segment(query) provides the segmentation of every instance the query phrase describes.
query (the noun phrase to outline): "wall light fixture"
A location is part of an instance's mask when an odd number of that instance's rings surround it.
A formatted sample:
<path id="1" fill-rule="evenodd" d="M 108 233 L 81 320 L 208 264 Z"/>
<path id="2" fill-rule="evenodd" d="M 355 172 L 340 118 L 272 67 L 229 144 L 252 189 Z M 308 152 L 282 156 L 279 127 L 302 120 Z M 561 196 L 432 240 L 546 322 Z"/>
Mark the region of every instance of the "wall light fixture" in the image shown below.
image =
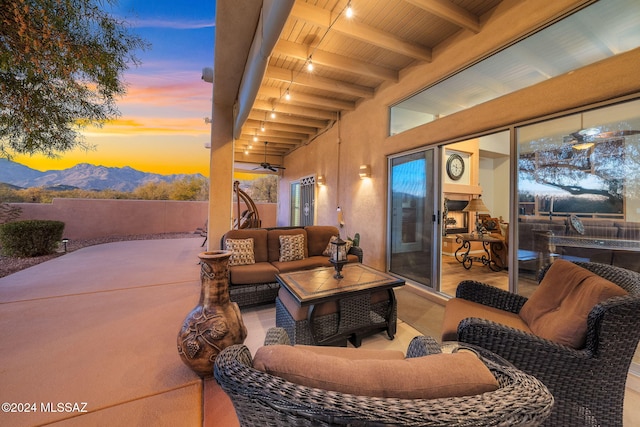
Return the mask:
<path id="1" fill-rule="evenodd" d="M 371 176 L 371 169 L 370 165 L 361 165 L 359 169 L 359 175 L 361 179 L 368 178 L 372 177 Z"/>

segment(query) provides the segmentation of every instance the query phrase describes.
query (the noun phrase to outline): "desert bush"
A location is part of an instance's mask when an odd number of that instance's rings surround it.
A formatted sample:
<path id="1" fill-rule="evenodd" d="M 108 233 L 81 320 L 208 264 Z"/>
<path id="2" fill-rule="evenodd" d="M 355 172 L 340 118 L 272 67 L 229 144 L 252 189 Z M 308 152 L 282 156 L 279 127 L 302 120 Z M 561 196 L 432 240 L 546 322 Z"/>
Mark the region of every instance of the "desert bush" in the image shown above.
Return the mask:
<path id="1" fill-rule="evenodd" d="M 0 244 L 2 248 L 2 254 L 7 256 L 22 257 L 31 257 L 45 255 L 53 253 L 56 249 L 59 242 L 61 241 L 65 224 L 61 221 L 45 220 L 25 220 L 21 221 L 10 222 L 0 225 Z"/>

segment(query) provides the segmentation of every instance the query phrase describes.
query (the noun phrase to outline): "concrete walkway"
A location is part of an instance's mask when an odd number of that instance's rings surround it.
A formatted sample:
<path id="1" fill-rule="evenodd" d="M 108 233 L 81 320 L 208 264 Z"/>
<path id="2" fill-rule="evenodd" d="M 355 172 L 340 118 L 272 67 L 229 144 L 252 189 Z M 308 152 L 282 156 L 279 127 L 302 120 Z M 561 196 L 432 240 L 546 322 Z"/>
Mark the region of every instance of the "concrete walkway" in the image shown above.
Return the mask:
<path id="1" fill-rule="evenodd" d="M 202 426 L 203 381 L 182 363 L 176 349 L 176 336 L 186 315 L 198 302 L 200 285 L 197 253 L 202 252 L 201 238 L 119 242 L 84 248 L 0 279 L 0 400 L 3 404 L 0 426 L 32 426 L 43 425 L 68 426 Z"/>

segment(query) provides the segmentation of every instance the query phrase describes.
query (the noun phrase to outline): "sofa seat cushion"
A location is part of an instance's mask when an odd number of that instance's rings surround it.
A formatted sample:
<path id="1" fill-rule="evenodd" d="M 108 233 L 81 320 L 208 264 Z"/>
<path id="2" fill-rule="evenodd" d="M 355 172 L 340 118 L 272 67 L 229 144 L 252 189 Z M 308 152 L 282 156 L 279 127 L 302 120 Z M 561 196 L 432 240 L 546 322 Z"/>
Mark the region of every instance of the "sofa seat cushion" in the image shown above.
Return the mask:
<path id="1" fill-rule="evenodd" d="M 293 261 L 287 261 L 285 262 L 275 261 L 271 263 L 278 269 L 280 273 L 284 273 L 299 270 L 306 270 L 321 267 L 328 266 L 332 266 L 329 262 L 327 257 L 315 256 Z"/>
<path id="2" fill-rule="evenodd" d="M 258 263 L 247 265 L 238 265 L 229 267 L 231 285 L 257 284 L 262 283 L 272 283 L 276 282 L 275 276 L 278 272 L 277 268 L 270 263 L 266 262 L 258 262 Z"/>
<path id="3" fill-rule="evenodd" d="M 488 320 L 531 333 L 530 329 L 526 323 L 518 314 L 502 310 L 460 298 L 453 298 L 446 302 L 445 314 L 442 329 L 442 341 L 455 341 L 458 339 L 457 332 L 458 325 L 463 319 L 474 317 Z"/>
<path id="4" fill-rule="evenodd" d="M 254 359 L 254 368 L 294 383 L 310 387 L 363 396 L 409 399 L 430 399 L 474 395 L 496 390 L 499 384 L 489 370 L 475 354 L 468 352 L 462 352 L 451 354 L 435 354 L 421 357 L 398 360 L 361 359 L 359 360 L 322 354 L 287 345 L 272 345 L 259 348 Z"/>
<path id="5" fill-rule="evenodd" d="M 568 261 L 559 259 L 552 264 L 538 287 L 521 309 L 520 315 L 535 335 L 562 344 L 576 348 L 581 348 L 585 345 L 588 315 L 595 305 L 611 297 L 628 295 L 624 289 L 590 271 Z"/>

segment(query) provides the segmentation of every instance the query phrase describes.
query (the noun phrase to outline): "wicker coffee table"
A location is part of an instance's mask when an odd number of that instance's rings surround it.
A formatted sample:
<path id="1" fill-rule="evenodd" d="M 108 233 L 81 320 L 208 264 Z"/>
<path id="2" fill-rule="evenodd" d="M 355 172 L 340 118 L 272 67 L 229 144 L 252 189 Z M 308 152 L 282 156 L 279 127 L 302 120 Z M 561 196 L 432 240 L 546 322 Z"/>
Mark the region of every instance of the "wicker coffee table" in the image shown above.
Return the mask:
<path id="1" fill-rule="evenodd" d="M 300 322 L 294 322 L 285 307 L 277 300 L 276 325 L 289 330 L 293 327 L 304 328 L 306 333 L 298 334 L 289 334 L 293 344 L 332 345 L 345 345 L 348 339 L 356 347 L 360 346 L 362 338 L 385 330 L 391 339 L 395 336 L 397 317 L 396 299 L 393 288 L 405 285 L 403 280 L 358 263 L 344 265 L 342 272 L 344 277 L 340 279 L 334 278 L 335 270 L 331 267 L 283 273 L 276 276 L 278 281 L 294 298 L 299 307 L 309 307 L 307 318 Z M 338 313 L 333 316 L 316 316 L 317 309 L 323 304 L 332 301 L 338 302 Z M 371 294 L 379 291 L 388 291 L 388 299 L 381 308 L 378 304 L 375 308 L 371 302 Z M 329 334 L 318 332 L 330 330 Z"/>

